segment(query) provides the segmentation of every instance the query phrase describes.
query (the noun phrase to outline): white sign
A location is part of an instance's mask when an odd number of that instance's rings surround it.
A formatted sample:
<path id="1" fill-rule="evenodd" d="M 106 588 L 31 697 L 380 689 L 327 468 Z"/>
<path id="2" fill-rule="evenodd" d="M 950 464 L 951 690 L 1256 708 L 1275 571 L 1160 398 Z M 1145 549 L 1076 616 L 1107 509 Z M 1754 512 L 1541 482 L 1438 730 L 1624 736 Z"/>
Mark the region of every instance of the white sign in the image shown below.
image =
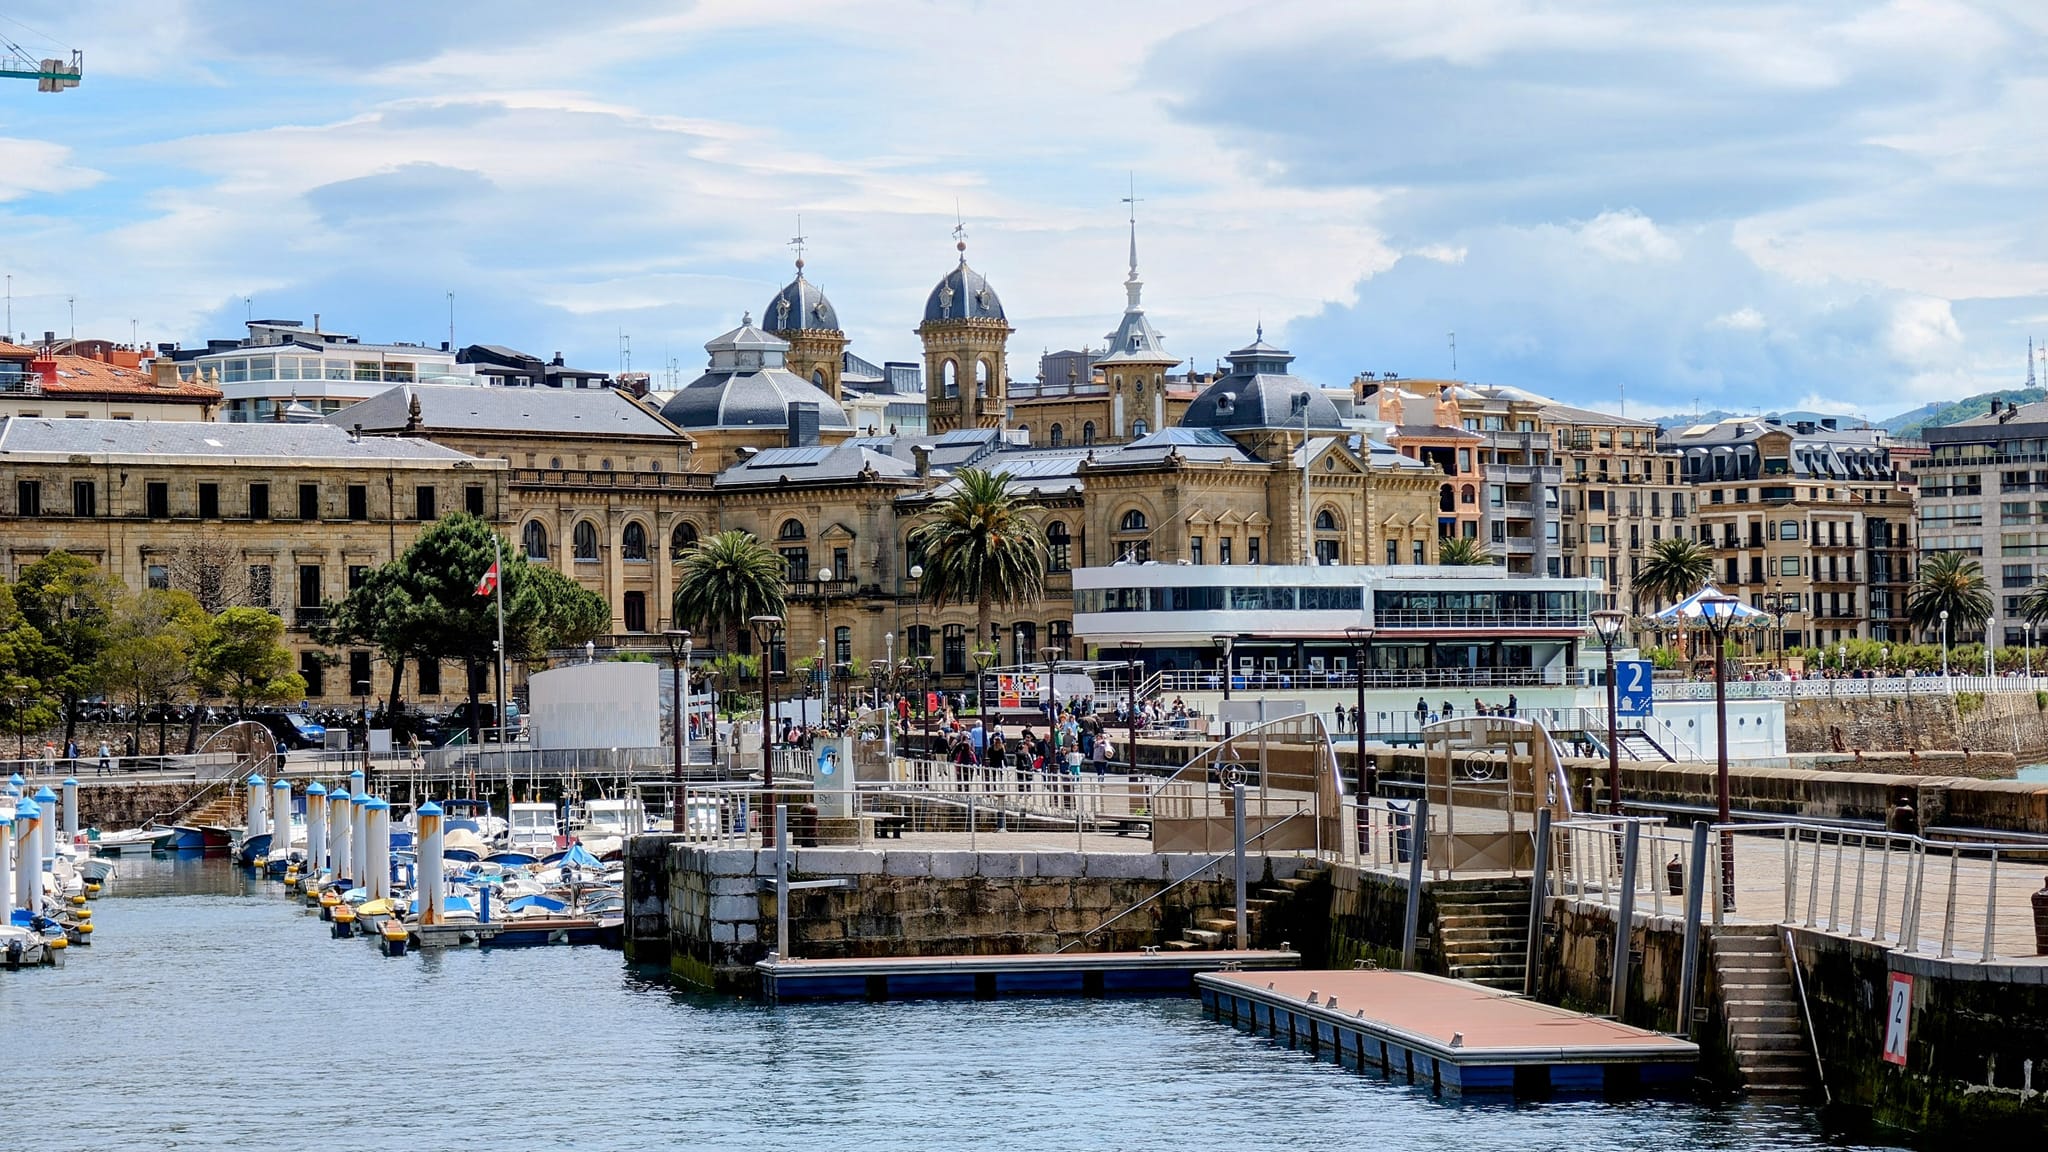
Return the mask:
<path id="1" fill-rule="evenodd" d="M 1913 978 L 1910 974 L 1891 973 L 1889 1003 L 1882 1059 L 1902 1067 L 1907 1064 L 1906 1050 L 1909 1036 Z"/>

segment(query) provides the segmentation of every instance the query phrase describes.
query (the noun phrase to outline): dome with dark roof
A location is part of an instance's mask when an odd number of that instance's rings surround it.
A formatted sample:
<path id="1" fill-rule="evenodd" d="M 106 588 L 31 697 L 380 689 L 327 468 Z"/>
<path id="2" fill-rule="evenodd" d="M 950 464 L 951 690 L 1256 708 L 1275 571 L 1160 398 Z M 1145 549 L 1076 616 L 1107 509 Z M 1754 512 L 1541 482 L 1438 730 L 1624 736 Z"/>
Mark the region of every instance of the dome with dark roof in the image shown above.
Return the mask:
<path id="1" fill-rule="evenodd" d="M 984 320 L 1007 321 L 1000 299 L 984 277 L 967 265 L 963 253 L 959 264 L 936 285 L 928 298 L 924 314 L 925 323 L 955 320 Z"/>
<path id="2" fill-rule="evenodd" d="M 771 332 L 785 332 L 806 330 L 839 332 L 841 328 L 834 308 L 820 288 L 806 279 L 799 268 L 796 278 L 773 297 L 764 310 L 764 327 Z"/>
<path id="3" fill-rule="evenodd" d="M 1310 429 L 1339 429 L 1345 427 L 1342 416 L 1332 401 L 1317 386 L 1286 371 L 1293 354 L 1264 342 L 1262 337 L 1252 345 L 1229 353 L 1232 371 L 1216 380 L 1189 404 L 1180 421 L 1181 427 L 1228 429 L 1273 428 L 1300 428 L 1304 417 L 1296 403 L 1305 403 Z"/>
<path id="4" fill-rule="evenodd" d="M 842 408 L 828 394 L 783 366 L 789 343 L 752 325 L 750 315 L 740 326 L 706 344 L 711 360 L 706 373 L 679 391 L 661 408 L 662 417 L 682 428 L 788 427 L 790 404 L 816 404 L 821 428 L 849 429 L 853 426 Z"/>

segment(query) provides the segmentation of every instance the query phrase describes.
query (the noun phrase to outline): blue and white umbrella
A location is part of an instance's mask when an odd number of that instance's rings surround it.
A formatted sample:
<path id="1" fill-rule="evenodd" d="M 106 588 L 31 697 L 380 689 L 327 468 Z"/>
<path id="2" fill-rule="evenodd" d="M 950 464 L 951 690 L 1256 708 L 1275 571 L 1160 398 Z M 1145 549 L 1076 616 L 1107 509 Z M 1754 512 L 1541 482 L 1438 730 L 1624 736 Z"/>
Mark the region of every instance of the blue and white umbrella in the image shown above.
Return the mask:
<path id="1" fill-rule="evenodd" d="M 1649 617 L 1652 626 L 1662 628 L 1729 627 L 1767 624 L 1772 618 L 1771 614 L 1743 604 L 1737 599 L 1723 593 L 1709 583 L 1691 596 Z"/>

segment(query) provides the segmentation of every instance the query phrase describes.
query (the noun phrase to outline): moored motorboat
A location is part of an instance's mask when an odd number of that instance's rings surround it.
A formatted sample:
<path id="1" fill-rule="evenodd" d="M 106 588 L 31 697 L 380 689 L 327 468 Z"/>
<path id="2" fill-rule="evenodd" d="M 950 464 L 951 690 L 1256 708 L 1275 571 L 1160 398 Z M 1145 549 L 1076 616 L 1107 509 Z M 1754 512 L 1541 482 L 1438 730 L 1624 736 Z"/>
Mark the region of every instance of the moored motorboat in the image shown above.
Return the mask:
<path id="1" fill-rule="evenodd" d="M 98 833 L 89 840 L 92 851 L 99 855 L 115 855 L 125 852 L 144 852 L 167 848 L 178 835 L 177 828 L 162 828 L 146 825 L 140 828 Z"/>

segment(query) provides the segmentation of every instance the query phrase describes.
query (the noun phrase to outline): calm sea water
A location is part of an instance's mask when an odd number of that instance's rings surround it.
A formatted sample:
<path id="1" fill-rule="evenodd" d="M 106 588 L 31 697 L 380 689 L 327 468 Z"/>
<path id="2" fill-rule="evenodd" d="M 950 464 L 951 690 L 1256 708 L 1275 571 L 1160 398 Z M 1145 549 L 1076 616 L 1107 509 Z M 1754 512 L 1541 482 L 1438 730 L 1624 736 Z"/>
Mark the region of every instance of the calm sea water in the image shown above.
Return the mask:
<path id="1" fill-rule="evenodd" d="M 631 973 L 617 953 L 585 948 L 382 957 L 361 941 L 338 941 L 273 884 L 245 879 L 220 861 L 127 860 L 112 893 L 95 905 L 101 940 L 59 972 L 0 973 L 0 1047 L 14 1087 L 47 1106 L 0 1109 L 0 1148 L 77 1149 L 839 1149 L 1173 1149 L 1181 1151 L 1368 1147 L 1516 1152 L 1544 1149 L 1838 1148 L 1808 1109 L 1747 1103 L 1719 1109 L 1683 1103 L 1448 1105 L 1205 1022 L 1189 1002 L 1040 1001 L 773 1008 L 685 994 Z"/>
<path id="2" fill-rule="evenodd" d="M 2048 763 L 2020 767 L 2016 776 L 2019 780 L 2039 782 L 2048 781 Z"/>

